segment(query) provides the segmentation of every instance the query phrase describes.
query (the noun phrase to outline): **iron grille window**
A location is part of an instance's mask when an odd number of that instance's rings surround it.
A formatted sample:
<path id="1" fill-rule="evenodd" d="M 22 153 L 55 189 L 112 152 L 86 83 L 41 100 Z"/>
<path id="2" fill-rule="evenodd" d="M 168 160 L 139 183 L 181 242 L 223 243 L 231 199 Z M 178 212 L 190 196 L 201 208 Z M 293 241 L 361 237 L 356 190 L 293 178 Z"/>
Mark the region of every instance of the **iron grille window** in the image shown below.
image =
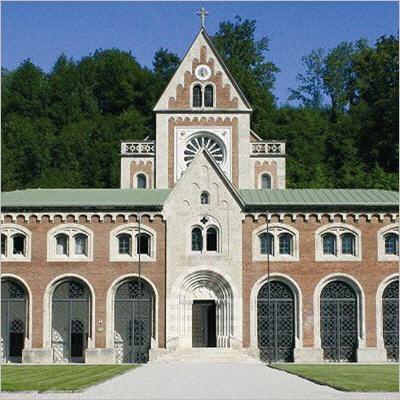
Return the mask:
<path id="1" fill-rule="evenodd" d="M 203 244 L 202 231 L 200 228 L 196 227 L 192 229 L 192 233 L 191 237 L 192 241 L 192 251 L 202 251 L 203 247 Z"/>
<path id="2" fill-rule="evenodd" d="M 279 253 L 283 255 L 291 255 L 292 253 L 292 244 L 293 242 L 292 235 L 288 234 L 289 233 L 284 233 L 279 236 Z"/>
<path id="3" fill-rule="evenodd" d="M 384 344 L 387 351 L 388 360 L 390 361 L 399 362 L 399 282 L 398 280 L 391 283 L 385 288 L 382 299 L 383 317 L 383 334 Z"/>
<path id="4" fill-rule="evenodd" d="M 395 255 L 399 255 L 399 237 L 397 234 L 393 233 L 389 233 L 384 236 L 385 246 L 385 254 Z"/>
<path id="5" fill-rule="evenodd" d="M 132 253 L 131 247 L 132 243 L 132 240 L 130 235 L 128 234 L 122 234 L 118 235 L 118 248 L 119 254 L 126 254 L 131 255 Z"/>
<path id="6" fill-rule="evenodd" d="M 264 255 L 268 254 L 273 255 L 274 253 L 274 238 L 272 234 L 268 233 L 263 233 L 259 236 L 260 244 L 260 251 L 262 255 Z"/>
<path id="7" fill-rule="evenodd" d="M 355 237 L 354 235 L 349 233 L 346 233 L 341 236 L 342 248 L 342 254 L 349 255 L 355 255 Z"/>
<path id="8" fill-rule="evenodd" d="M 205 88 L 204 93 L 204 101 L 205 107 L 213 107 L 214 103 L 214 91 L 212 86 L 211 85 L 207 85 Z"/>
<path id="9" fill-rule="evenodd" d="M 358 344 L 357 296 L 354 290 L 348 283 L 341 281 L 333 281 L 324 287 L 321 293 L 320 321 L 321 327 L 321 343 L 324 353 L 325 360 L 334 362 L 351 361 L 355 361 Z"/>
<path id="10" fill-rule="evenodd" d="M 200 85 L 195 85 L 193 88 L 193 107 L 202 107 L 202 89 Z"/>
<path id="11" fill-rule="evenodd" d="M 336 253 L 336 237 L 334 234 L 328 233 L 324 235 L 323 235 L 322 239 L 323 243 L 323 254 L 328 254 L 335 255 Z"/>

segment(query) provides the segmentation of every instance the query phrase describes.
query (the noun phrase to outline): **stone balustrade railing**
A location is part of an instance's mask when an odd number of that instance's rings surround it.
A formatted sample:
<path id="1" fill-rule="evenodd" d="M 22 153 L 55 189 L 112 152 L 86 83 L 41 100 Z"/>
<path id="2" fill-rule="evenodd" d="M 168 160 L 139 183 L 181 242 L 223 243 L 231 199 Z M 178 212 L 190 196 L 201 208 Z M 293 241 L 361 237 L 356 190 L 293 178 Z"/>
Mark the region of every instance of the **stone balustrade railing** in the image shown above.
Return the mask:
<path id="1" fill-rule="evenodd" d="M 250 151 L 251 156 L 285 156 L 285 141 L 260 141 L 258 142 L 251 142 L 250 145 L 251 146 Z"/>
<path id="2" fill-rule="evenodd" d="M 155 156 L 155 141 L 121 141 L 121 155 L 128 156 Z"/>

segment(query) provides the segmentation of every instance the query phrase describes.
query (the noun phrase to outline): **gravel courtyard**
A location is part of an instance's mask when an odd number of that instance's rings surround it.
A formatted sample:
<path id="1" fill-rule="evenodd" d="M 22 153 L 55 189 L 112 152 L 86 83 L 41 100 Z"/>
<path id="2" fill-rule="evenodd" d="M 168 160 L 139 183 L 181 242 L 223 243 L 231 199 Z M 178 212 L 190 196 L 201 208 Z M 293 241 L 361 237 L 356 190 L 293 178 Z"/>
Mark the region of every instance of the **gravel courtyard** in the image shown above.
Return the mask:
<path id="1" fill-rule="evenodd" d="M 85 399 L 89 400 L 100 399 L 222 399 L 322 399 L 399 399 L 399 393 L 349 393 L 338 391 L 326 386 L 321 386 L 287 373 L 273 369 L 259 363 L 248 364 L 240 363 L 191 363 L 175 362 L 173 363 L 151 363 L 92 387 L 83 392 L 77 393 L 2 393 L 1 397 L 7 399 Z"/>

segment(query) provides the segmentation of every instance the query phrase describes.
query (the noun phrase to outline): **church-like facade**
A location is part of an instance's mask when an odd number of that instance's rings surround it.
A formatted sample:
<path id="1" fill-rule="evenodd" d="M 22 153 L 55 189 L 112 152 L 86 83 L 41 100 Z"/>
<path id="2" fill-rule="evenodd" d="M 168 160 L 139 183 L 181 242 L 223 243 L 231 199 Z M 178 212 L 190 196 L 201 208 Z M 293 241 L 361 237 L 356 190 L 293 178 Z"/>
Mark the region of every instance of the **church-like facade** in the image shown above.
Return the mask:
<path id="1" fill-rule="evenodd" d="M 285 189 L 286 145 L 284 141 L 264 141 L 250 128 L 251 106 L 219 56 L 206 32 L 202 27 L 155 107 L 156 123 L 155 140 L 121 142 L 121 189 L 33 189 L 2 193 L 1 258 L 2 262 L 1 357 L 4 362 L 55 363 L 79 362 L 94 363 L 136 363 L 179 354 L 182 349 L 214 347 L 228 349 L 244 355 L 273 361 L 314 362 L 332 361 L 379 362 L 398 360 L 398 320 L 399 252 L 398 193 L 380 190 Z"/>

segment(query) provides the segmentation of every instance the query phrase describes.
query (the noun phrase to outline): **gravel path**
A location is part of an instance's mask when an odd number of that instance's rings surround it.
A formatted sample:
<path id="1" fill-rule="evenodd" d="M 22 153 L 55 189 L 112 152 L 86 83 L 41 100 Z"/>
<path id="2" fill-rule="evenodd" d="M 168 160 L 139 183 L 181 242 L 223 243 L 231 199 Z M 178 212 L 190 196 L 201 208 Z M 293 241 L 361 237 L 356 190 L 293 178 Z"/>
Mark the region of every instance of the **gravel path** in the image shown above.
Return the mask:
<path id="1" fill-rule="evenodd" d="M 329 399 L 399 399 L 399 393 L 348 393 L 338 391 L 326 386 L 319 385 L 285 372 L 269 368 L 261 364 L 225 363 L 212 364 L 208 363 L 177 363 L 154 363 L 145 365 L 139 368 L 92 387 L 81 393 L 15 393 L 2 393 L 1 398 L 22 400 L 27 399 L 85 399 L 89 400 L 100 399 L 198 399 L 302 399 L 309 400 L 316 399 L 320 400 Z"/>

